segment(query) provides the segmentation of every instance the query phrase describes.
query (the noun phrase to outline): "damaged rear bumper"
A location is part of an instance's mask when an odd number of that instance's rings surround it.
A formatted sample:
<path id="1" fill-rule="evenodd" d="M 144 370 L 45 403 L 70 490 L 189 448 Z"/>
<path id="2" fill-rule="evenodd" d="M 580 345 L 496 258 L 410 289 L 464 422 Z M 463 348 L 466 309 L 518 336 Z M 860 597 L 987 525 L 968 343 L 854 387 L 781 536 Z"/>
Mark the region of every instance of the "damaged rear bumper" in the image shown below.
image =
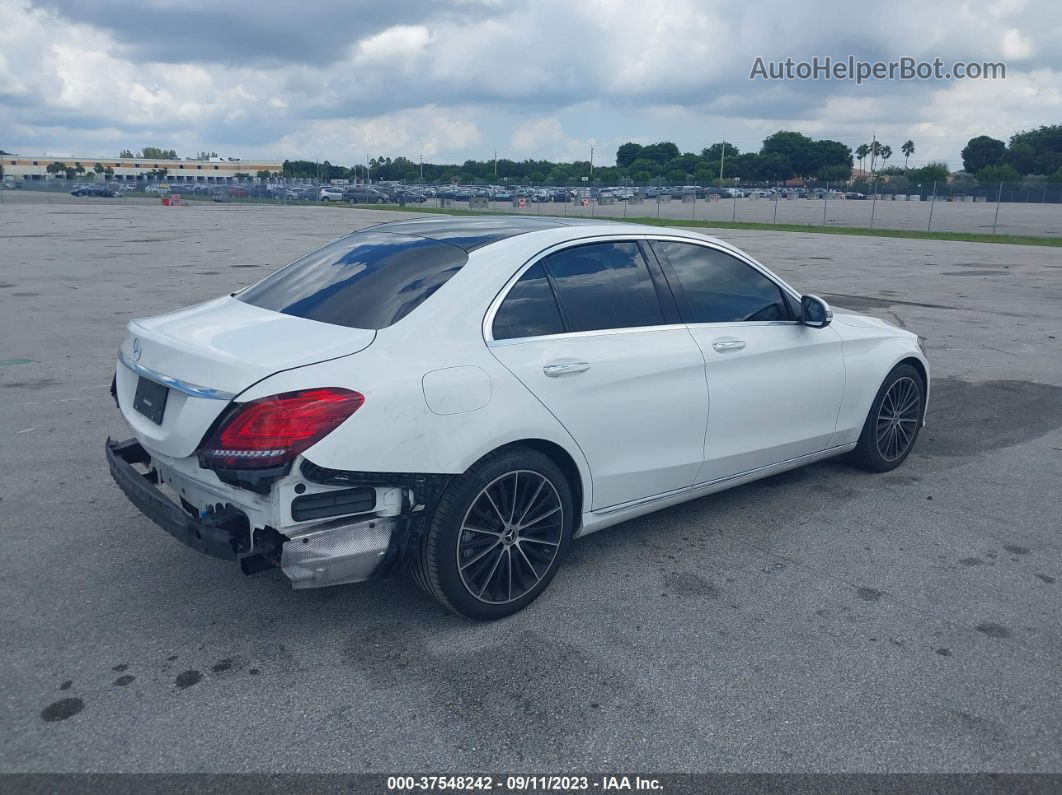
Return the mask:
<path id="1" fill-rule="evenodd" d="M 182 543 L 202 553 L 225 560 L 236 560 L 238 545 L 237 535 L 239 519 L 230 512 L 221 512 L 218 518 L 195 519 L 157 488 L 158 474 L 153 468 L 142 474 L 133 464 L 149 464 L 150 456 L 135 439 L 119 442 L 107 438 L 106 455 L 112 477 L 131 502 L 146 516 L 166 532 Z M 246 534 L 246 516 L 241 520 Z M 227 514 L 221 521 L 221 514 Z"/>
<path id="2" fill-rule="evenodd" d="M 233 504 L 219 505 L 207 515 L 196 517 L 192 506 L 178 504 L 159 487 L 170 479 L 164 464 L 152 461 L 151 454 L 135 439 L 122 442 L 107 439 L 106 454 L 112 477 L 133 504 L 149 519 L 186 546 L 216 558 L 239 561 L 245 574 L 253 574 L 278 566 L 297 590 L 364 581 L 391 575 L 404 566 L 416 544 L 427 510 L 420 499 L 403 499 L 403 510 L 397 515 L 380 515 L 363 513 L 285 528 L 283 533 L 269 527 L 252 528 L 246 513 Z M 375 480 L 390 484 L 394 476 L 358 473 L 365 486 Z M 411 497 L 426 496 L 422 482 L 401 485 Z M 313 470 L 311 482 L 340 486 L 352 483 L 326 479 Z"/>

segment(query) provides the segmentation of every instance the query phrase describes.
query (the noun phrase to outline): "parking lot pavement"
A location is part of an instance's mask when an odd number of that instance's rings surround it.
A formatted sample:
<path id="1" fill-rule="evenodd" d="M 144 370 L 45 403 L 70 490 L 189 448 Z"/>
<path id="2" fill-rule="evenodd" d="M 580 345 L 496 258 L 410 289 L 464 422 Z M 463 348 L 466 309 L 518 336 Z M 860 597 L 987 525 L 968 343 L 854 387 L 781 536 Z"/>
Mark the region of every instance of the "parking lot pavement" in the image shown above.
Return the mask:
<path id="1" fill-rule="evenodd" d="M 188 551 L 140 516 L 111 481 L 102 456 L 104 437 L 128 433 L 106 392 L 125 321 L 233 290 L 342 232 L 399 215 L 308 207 L 0 206 L 0 604 L 0 771 L 472 771 L 928 770 L 1059 771 L 1062 767 L 1062 552 L 1058 490 L 1062 472 L 1062 252 L 1049 248 L 745 231 L 723 233 L 799 288 L 925 334 L 934 371 L 928 426 L 908 463 L 894 473 L 874 476 L 830 461 L 663 511 L 578 541 L 553 584 L 528 610 L 497 624 L 472 624 L 446 614 L 405 578 L 374 584 L 293 593 L 279 573 L 245 579 L 234 566 Z"/>

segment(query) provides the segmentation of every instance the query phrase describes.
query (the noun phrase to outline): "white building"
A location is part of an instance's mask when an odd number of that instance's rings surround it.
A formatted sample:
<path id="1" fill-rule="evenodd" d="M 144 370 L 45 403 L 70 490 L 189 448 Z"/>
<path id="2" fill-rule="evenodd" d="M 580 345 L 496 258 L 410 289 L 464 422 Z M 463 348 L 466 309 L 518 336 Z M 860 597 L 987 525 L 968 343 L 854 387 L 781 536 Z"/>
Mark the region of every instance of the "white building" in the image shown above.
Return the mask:
<path id="1" fill-rule="evenodd" d="M 165 182 L 171 184 L 194 183 L 230 183 L 257 176 L 260 171 L 280 174 L 283 163 L 256 159 L 214 158 L 207 160 L 160 160 L 144 158 L 106 158 L 85 156 L 69 157 L 10 155 L 5 154 L 0 160 L 4 180 L 8 182 L 65 179 L 65 172 L 49 173 L 47 168 L 55 162 L 74 169 L 79 165 L 85 170 L 76 179 L 83 180 L 133 182 Z"/>

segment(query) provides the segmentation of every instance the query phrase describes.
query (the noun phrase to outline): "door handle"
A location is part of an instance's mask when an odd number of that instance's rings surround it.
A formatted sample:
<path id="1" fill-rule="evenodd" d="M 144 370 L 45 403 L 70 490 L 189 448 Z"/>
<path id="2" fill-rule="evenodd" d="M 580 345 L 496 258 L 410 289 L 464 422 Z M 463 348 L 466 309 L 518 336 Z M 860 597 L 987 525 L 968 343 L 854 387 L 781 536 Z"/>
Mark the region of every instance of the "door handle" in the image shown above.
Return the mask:
<path id="1" fill-rule="evenodd" d="M 746 345 L 745 341 L 739 340 L 721 340 L 713 343 L 713 347 L 716 351 L 721 353 L 730 351 L 734 351 L 744 349 Z"/>
<path id="2" fill-rule="evenodd" d="M 543 368 L 544 374 L 549 377 L 557 377 L 565 374 L 582 372 L 590 369 L 590 363 L 580 361 L 578 362 L 567 362 L 546 364 Z"/>

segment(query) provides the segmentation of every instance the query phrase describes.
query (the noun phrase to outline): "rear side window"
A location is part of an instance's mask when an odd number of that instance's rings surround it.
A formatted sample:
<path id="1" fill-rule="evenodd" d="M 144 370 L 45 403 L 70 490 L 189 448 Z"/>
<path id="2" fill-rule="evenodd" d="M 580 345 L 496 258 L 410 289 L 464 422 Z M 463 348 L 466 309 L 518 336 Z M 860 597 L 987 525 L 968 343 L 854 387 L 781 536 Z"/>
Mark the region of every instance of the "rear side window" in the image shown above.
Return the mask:
<path id="1" fill-rule="evenodd" d="M 369 230 L 349 235 L 298 260 L 237 294 L 238 299 L 252 305 L 294 316 L 342 326 L 377 330 L 393 325 L 415 309 L 451 278 L 467 262 L 467 252 L 452 245 L 418 237 Z"/>
<path id="2" fill-rule="evenodd" d="M 691 323 L 706 323 L 785 320 L 793 319 L 780 287 L 757 270 L 724 252 L 708 247 L 685 243 L 654 241 L 652 245 L 657 254 L 668 262 L 681 287 L 684 321 Z"/>
<path id="3" fill-rule="evenodd" d="M 564 328 L 553 292 L 541 264 L 537 263 L 522 275 L 509 292 L 497 311 L 493 322 L 492 335 L 495 340 L 529 337 L 562 333 Z"/>
<path id="4" fill-rule="evenodd" d="M 552 279 L 568 332 L 651 326 L 664 323 L 661 307 L 645 261 L 636 242 L 610 242 L 578 246 L 553 254 L 545 260 L 545 268 Z"/>

